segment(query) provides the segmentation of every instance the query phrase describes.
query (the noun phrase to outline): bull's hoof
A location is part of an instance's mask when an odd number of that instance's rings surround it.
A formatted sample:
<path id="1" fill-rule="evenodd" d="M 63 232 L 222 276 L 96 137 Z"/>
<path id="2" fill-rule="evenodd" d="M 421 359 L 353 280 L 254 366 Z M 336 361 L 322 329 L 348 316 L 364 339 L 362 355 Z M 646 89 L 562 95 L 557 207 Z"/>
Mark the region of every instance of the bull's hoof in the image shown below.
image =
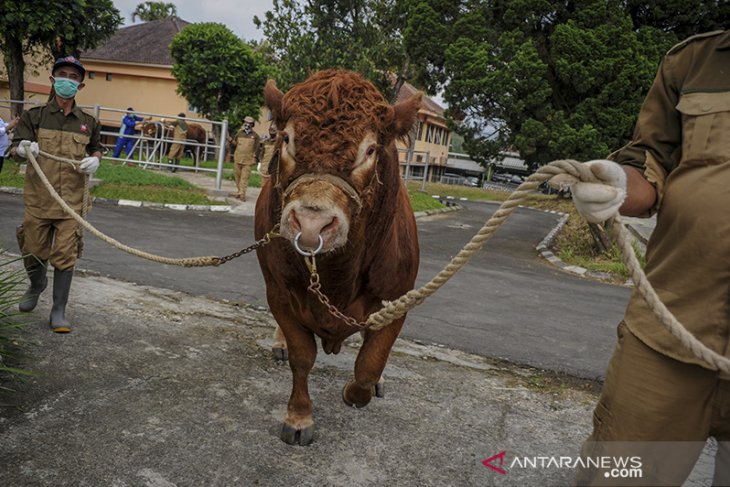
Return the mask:
<path id="1" fill-rule="evenodd" d="M 274 345 L 272 348 L 272 354 L 275 360 L 280 361 L 287 361 L 288 359 L 288 352 L 286 347 L 284 346 L 278 346 Z"/>
<path id="2" fill-rule="evenodd" d="M 373 395 L 373 388 L 364 389 L 358 386 L 354 380 L 352 380 L 345 384 L 342 394 L 343 401 L 350 407 L 362 408 L 368 405 Z"/>
<path id="3" fill-rule="evenodd" d="M 379 398 L 383 398 L 384 396 L 384 382 L 379 382 L 373 387 L 374 391 L 374 395 Z"/>
<path id="4" fill-rule="evenodd" d="M 293 445 L 297 444 L 301 446 L 306 446 L 312 443 L 314 435 L 314 424 L 300 428 L 283 423 L 280 435 L 281 440 L 288 444 Z"/>

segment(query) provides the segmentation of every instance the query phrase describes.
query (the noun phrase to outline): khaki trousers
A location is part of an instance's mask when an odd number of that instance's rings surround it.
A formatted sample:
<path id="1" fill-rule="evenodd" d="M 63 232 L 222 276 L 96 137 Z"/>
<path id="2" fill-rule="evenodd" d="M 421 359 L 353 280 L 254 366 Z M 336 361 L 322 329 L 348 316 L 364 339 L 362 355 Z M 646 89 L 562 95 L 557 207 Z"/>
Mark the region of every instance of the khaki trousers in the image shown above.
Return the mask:
<path id="1" fill-rule="evenodd" d="M 23 242 L 21 252 L 25 255 L 31 254 L 43 261 L 49 261 L 52 266 L 60 270 L 66 270 L 74 268 L 78 255 L 81 231 L 77 222 L 72 219 L 42 219 L 25 212 L 23 220 L 22 237 Z"/>
<path id="2" fill-rule="evenodd" d="M 253 169 L 253 164 L 244 164 L 236 163 L 234 166 L 234 175 L 237 187 L 239 197 L 245 198 L 249 180 Z"/>
<path id="3" fill-rule="evenodd" d="M 606 379 L 593 418 L 593 431 L 583 448 L 582 455 L 640 455 L 643 474 L 642 479 L 607 480 L 605 471 L 580 471 L 576 481 L 578 485 L 682 485 L 694 467 L 708 437 L 713 436 L 718 442 L 715 464 L 715 486 L 730 485 L 730 381 L 719 379 L 719 372 L 674 360 L 649 348 L 629 331 L 623 322 L 618 327 L 618 342 L 608 368 Z"/>

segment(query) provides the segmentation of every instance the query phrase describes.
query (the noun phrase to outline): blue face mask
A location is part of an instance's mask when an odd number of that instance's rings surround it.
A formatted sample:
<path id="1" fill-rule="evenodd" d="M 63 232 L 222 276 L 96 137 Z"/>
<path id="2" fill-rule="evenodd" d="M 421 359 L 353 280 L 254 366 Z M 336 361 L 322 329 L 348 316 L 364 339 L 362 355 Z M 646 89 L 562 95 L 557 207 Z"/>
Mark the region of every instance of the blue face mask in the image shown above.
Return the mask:
<path id="1" fill-rule="evenodd" d="M 80 83 L 76 81 L 66 78 L 54 78 L 54 87 L 55 93 L 59 95 L 62 98 L 68 99 L 69 98 L 73 98 L 77 92 Z"/>

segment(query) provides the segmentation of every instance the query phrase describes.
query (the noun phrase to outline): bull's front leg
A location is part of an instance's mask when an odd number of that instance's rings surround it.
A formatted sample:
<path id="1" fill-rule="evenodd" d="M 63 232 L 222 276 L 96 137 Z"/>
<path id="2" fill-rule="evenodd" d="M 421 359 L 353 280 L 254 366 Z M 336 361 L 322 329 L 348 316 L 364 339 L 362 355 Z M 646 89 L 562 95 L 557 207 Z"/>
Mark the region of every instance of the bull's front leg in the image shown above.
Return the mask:
<path id="1" fill-rule="evenodd" d="M 312 402 L 309 395 L 308 386 L 308 376 L 315 362 L 317 350 L 314 335 L 298 325 L 287 327 L 286 336 L 289 362 L 293 378 L 293 386 L 287 409 L 287 413 L 282 426 L 280 436 L 283 441 L 289 444 L 298 444 L 304 446 L 309 444 L 313 441 L 314 425 L 312 410 Z"/>
<path id="2" fill-rule="evenodd" d="M 360 408 L 365 406 L 370 402 L 374 389 L 377 396 L 382 397 L 382 390 L 383 386 L 382 375 L 394 342 L 399 334 L 405 320 L 405 315 L 379 331 L 365 331 L 364 340 L 355 364 L 355 378 L 347 383 L 343 390 L 343 399 L 346 404 Z"/>

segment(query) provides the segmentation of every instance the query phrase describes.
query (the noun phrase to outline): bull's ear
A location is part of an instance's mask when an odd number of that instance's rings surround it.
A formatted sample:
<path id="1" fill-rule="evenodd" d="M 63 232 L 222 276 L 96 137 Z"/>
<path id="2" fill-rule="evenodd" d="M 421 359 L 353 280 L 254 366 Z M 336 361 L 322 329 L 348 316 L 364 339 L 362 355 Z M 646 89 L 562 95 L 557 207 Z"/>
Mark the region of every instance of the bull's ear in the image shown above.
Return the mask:
<path id="1" fill-rule="evenodd" d="M 397 138 L 405 137 L 408 134 L 416 120 L 419 109 L 421 108 L 423 95 L 422 92 L 418 92 L 406 100 L 394 105 L 394 117 L 389 132 Z"/>
<path id="2" fill-rule="evenodd" d="M 277 127 L 279 122 L 281 122 L 281 111 L 282 99 L 285 94 L 278 89 L 274 80 L 273 79 L 269 79 L 266 84 L 264 90 L 264 95 L 265 103 L 271 112 L 275 121 L 277 121 Z"/>

